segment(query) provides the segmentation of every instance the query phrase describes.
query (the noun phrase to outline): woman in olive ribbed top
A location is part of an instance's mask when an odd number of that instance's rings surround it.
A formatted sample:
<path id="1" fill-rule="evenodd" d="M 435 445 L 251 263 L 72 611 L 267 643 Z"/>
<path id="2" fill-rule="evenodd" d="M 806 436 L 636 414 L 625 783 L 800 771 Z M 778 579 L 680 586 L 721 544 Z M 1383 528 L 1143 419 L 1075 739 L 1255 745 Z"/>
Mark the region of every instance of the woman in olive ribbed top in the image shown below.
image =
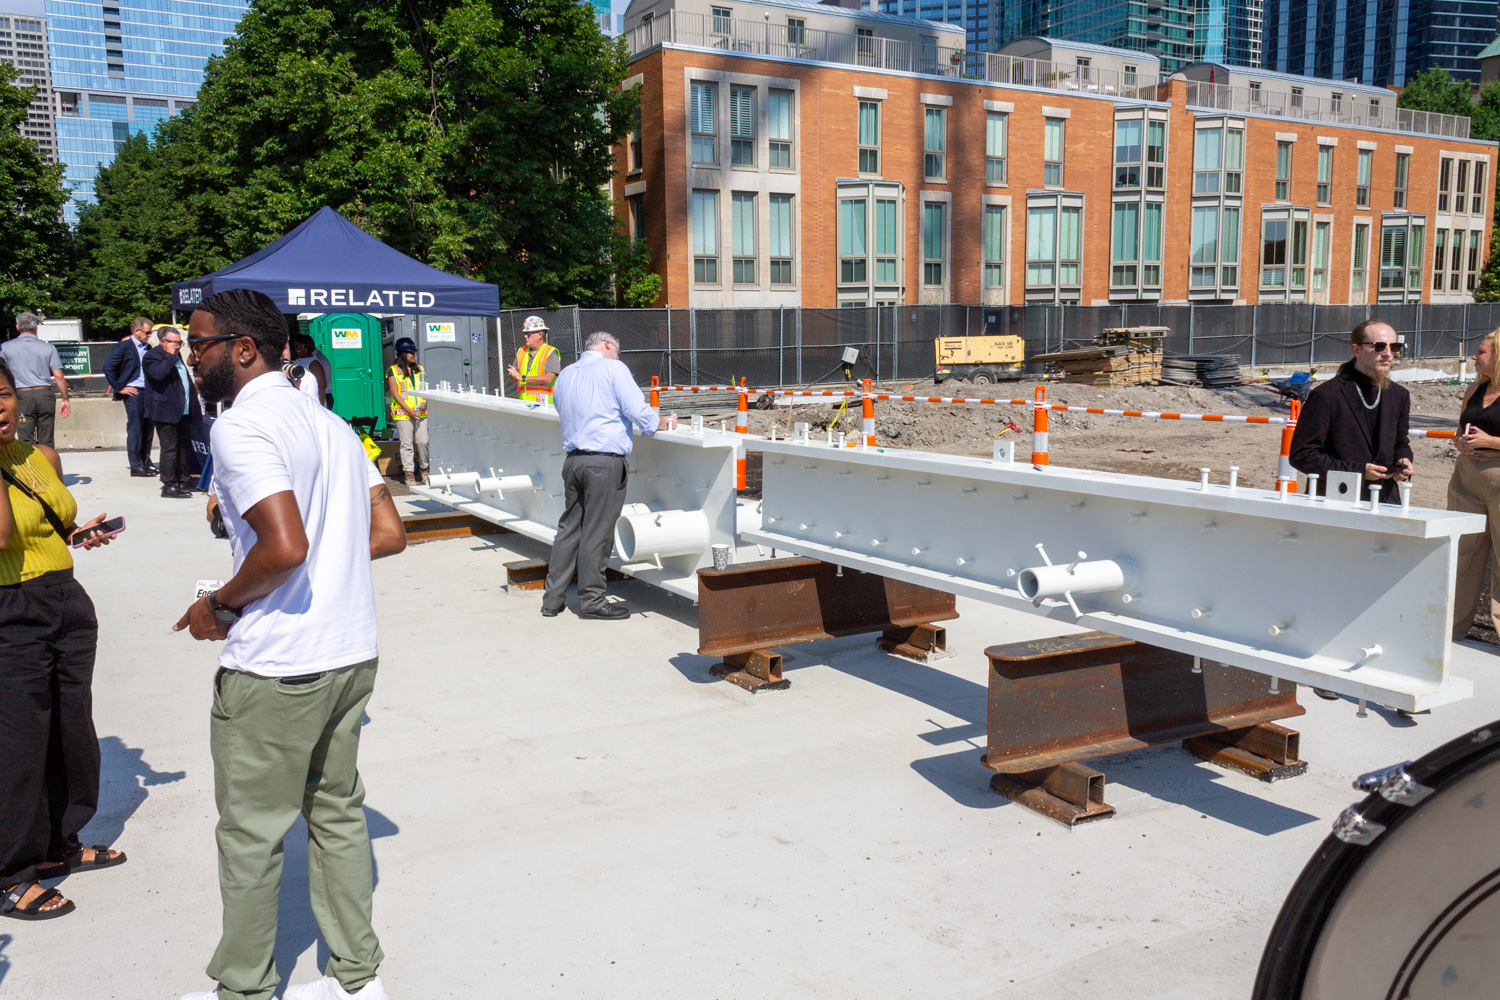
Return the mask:
<path id="1" fill-rule="evenodd" d="M 19 402 L 10 370 L 0 359 L 0 512 L 0 762 L 0 916 L 31 920 L 49 919 L 73 911 L 74 904 L 39 881 L 71 872 L 122 864 L 125 855 L 102 846 L 85 849 L 77 836 L 97 808 L 101 758 L 91 712 L 91 687 L 98 627 L 91 600 L 73 576 L 69 541 L 77 505 L 61 481 L 61 462 L 54 450 L 17 442 Z M 98 538 L 84 547 L 108 543 Z"/>
<path id="2" fill-rule="evenodd" d="M 1496 583 L 1492 583 L 1491 608 L 1496 621 L 1500 622 L 1500 559 L 1500 380 L 1497 376 L 1497 364 L 1500 360 L 1500 328 L 1482 337 L 1473 356 L 1476 378 L 1464 397 L 1454 443 L 1458 454 L 1448 489 L 1448 509 L 1487 515 L 1487 531 L 1460 537 L 1456 572 L 1453 641 L 1466 638 L 1477 612 L 1486 569 L 1496 563 Z"/>

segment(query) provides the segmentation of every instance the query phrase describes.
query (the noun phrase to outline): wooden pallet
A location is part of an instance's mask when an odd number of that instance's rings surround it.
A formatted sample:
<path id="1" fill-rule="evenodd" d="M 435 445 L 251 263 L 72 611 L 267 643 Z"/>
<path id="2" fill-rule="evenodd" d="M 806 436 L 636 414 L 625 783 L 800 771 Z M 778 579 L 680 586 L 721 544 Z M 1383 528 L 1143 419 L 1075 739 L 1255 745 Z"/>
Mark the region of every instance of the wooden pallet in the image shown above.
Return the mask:
<path id="1" fill-rule="evenodd" d="M 1155 384 L 1162 376 L 1162 352 L 1159 344 L 1133 342 L 1122 344 L 1110 344 L 1040 355 L 1032 360 L 1043 362 L 1046 374 L 1066 383 L 1113 387 Z"/>

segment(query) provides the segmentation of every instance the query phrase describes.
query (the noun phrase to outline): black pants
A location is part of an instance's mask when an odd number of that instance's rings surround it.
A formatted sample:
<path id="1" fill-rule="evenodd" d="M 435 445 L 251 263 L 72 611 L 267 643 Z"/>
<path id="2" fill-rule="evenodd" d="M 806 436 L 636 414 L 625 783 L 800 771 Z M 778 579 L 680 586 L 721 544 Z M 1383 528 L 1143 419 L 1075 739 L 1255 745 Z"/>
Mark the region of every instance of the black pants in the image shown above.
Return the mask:
<path id="1" fill-rule="evenodd" d="M 154 421 L 153 426 L 160 442 L 160 480 L 163 485 L 175 485 L 181 480 L 190 477 L 192 442 L 190 418 L 185 416 L 175 424 Z"/>
<path id="2" fill-rule="evenodd" d="M 0 890 L 33 879 L 35 865 L 63 860 L 82 847 L 77 835 L 97 811 L 100 775 L 100 751 L 92 719 L 91 687 L 98 630 L 93 604 L 70 570 L 61 570 L 0 590 L 0 763 Z"/>
<path id="3" fill-rule="evenodd" d="M 153 436 L 152 423 L 145 413 L 145 399 L 143 391 L 133 395 L 122 397 L 127 417 L 127 455 L 132 471 L 144 471 L 152 465 L 150 457 Z"/>
<path id="4" fill-rule="evenodd" d="M 605 605 L 605 568 L 612 547 L 614 529 L 622 510 L 626 493 L 627 465 L 623 457 L 603 455 L 567 456 L 562 467 L 566 508 L 560 520 L 552 549 L 543 603 L 545 608 L 562 609 L 566 591 L 576 569 L 580 611 L 596 611 Z"/>
<path id="5" fill-rule="evenodd" d="M 20 408 L 21 425 L 17 429 L 17 438 L 26 443 L 43 445 L 49 447 L 54 447 L 54 431 L 56 408 L 56 390 L 50 386 L 19 388 L 17 392 Z"/>

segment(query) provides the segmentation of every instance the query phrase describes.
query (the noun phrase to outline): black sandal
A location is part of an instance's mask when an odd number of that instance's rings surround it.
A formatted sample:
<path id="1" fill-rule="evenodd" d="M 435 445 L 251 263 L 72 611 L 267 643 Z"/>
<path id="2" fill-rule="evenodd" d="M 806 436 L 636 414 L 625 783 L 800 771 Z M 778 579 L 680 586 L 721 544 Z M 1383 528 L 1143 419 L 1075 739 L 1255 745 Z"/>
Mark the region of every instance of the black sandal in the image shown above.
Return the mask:
<path id="1" fill-rule="evenodd" d="M 81 848 L 69 856 L 66 862 L 66 872 L 70 874 L 81 871 L 89 871 L 113 867 L 124 864 L 129 858 L 122 852 L 116 852 L 116 856 L 111 857 L 111 848 L 105 845 L 94 845 L 90 848 Z M 94 851 L 95 857 L 93 861 L 87 862 L 83 861 L 83 853 L 86 849 Z"/>
<path id="2" fill-rule="evenodd" d="M 20 901 L 31 888 L 39 885 L 38 881 L 29 881 L 17 885 L 11 888 L 0 902 L 0 916 L 29 921 L 47 920 L 73 912 L 75 905 L 73 901 L 68 900 L 61 906 L 48 910 L 41 909 L 45 904 L 63 895 L 56 889 L 46 889 L 28 904 L 20 906 Z"/>

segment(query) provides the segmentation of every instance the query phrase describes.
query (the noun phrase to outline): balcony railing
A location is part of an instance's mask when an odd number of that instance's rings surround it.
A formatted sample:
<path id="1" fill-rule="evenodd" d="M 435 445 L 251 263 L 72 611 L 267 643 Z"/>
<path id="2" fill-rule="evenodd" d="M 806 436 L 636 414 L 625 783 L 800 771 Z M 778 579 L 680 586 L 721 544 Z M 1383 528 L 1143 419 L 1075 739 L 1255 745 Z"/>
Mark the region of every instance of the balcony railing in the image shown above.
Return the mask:
<path id="1" fill-rule="evenodd" d="M 1156 80 L 1107 70 L 865 35 L 851 35 L 757 21 L 732 19 L 674 10 L 626 32 L 628 51 L 633 55 L 664 42 L 837 64 L 911 72 L 940 77 L 978 80 L 1116 97 L 1156 99 Z"/>
<path id="2" fill-rule="evenodd" d="M 1403 132 L 1460 138 L 1469 138 L 1470 121 L 1469 117 L 1384 106 L 1372 108 L 1367 100 L 1326 100 L 1310 96 L 1283 94 L 1234 87 L 1224 84 L 1189 81 L 1186 104 L 1191 107 L 1338 123 Z"/>

